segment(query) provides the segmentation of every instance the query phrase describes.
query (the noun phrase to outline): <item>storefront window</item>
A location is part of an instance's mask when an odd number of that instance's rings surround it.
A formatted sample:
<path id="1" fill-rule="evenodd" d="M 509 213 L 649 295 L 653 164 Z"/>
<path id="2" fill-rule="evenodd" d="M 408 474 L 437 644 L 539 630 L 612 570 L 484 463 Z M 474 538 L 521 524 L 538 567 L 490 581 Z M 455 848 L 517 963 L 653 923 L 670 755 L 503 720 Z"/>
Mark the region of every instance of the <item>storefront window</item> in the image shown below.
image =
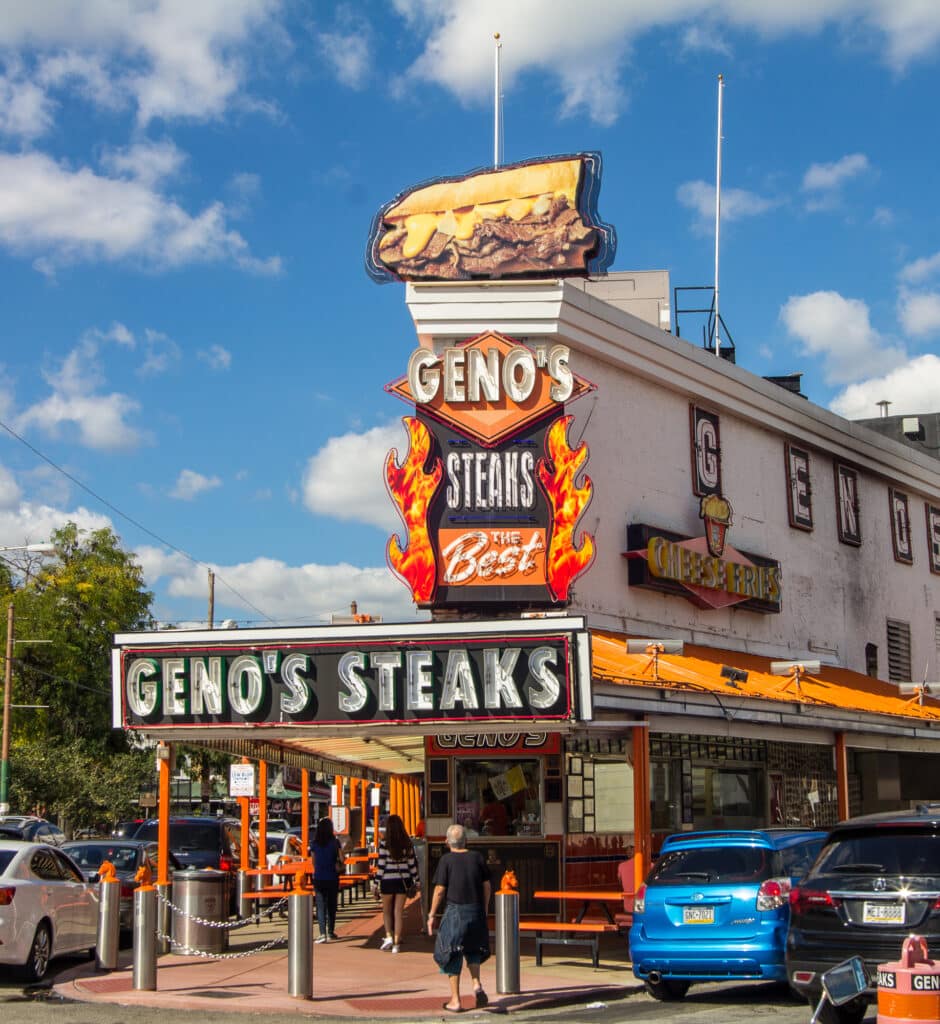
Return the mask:
<path id="1" fill-rule="evenodd" d="M 763 804 L 761 789 L 763 772 L 741 768 L 693 765 L 692 776 L 694 825 L 698 828 L 733 827 L 737 828 L 758 827 L 764 823 Z"/>
<path id="2" fill-rule="evenodd" d="M 467 828 L 469 839 L 479 836 L 540 835 L 542 830 L 539 762 L 535 760 L 517 760 L 508 758 L 487 760 L 472 760 L 461 758 L 455 761 L 456 802 L 454 820 Z"/>
<path id="3" fill-rule="evenodd" d="M 679 829 L 682 822 L 682 795 L 680 769 L 680 760 L 658 761 L 653 760 L 650 765 L 651 826 L 654 831 L 671 832 Z"/>

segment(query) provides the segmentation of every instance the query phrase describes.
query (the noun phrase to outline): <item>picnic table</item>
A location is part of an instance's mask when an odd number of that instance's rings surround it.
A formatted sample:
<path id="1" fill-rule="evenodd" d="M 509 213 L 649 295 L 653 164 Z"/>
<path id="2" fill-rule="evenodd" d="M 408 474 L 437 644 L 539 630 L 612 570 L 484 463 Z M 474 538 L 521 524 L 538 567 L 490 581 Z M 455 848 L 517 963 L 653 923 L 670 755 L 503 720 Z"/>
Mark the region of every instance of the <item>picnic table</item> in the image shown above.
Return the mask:
<path id="1" fill-rule="evenodd" d="M 535 899 L 553 899 L 565 902 L 580 902 L 581 904 L 574 922 L 581 924 L 593 904 L 598 903 L 609 924 L 614 925 L 615 921 L 607 904 L 611 902 L 617 903 L 622 908 L 626 894 L 619 890 L 604 890 L 585 889 L 581 890 L 566 890 L 556 891 L 540 890 L 533 893 Z"/>

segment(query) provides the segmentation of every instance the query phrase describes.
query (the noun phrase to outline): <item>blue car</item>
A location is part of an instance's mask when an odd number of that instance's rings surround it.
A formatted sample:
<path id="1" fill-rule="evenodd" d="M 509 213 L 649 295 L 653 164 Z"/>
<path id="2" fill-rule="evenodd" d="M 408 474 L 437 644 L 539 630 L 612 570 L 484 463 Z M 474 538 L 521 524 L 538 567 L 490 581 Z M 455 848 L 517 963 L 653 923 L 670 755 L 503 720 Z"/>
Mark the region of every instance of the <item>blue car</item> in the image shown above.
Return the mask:
<path id="1" fill-rule="evenodd" d="M 789 915 L 788 892 L 811 866 L 827 834 L 823 831 L 766 829 L 683 833 L 668 837 L 643 886 L 637 891 L 629 942 L 633 971 L 657 1000 L 677 1000 L 683 998 L 692 982 L 734 980 L 786 981 L 785 946 Z"/>

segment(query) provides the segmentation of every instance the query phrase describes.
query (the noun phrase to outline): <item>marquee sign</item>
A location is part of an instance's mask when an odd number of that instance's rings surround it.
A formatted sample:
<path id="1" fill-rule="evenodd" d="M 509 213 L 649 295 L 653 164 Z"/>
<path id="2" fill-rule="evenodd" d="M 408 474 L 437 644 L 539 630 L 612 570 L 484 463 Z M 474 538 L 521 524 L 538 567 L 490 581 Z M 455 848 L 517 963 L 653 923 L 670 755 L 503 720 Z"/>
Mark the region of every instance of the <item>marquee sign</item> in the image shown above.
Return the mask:
<path id="1" fill-rule="evenodd" d="M 591 565 L 594 555 L 593 537 L 576 529 L 592 494 L 591 480 L 580 475 L 587 458 L 587 445 L 570 448 L 567 435 L 573 417 L 565 415 L 565 403 L 593 390 L 593 386 L 570 370 L 568 347 L 553 343 L 532 348 L 491 331 L 437 353 L 419 347 L 411 356 L 407 375 L 387 386 L 388 391 L 416 405 L 415 415 L 403 419 L 409 435 L 409 450 L 401 462 L 395 449 L 388 454 L 385 467 L 387 487 L 408 530 L 406 544 L 393 535 L 386 550 L 390 567 L 409 587 L 417 605 L 439 607 L 514 603 L 529 608 L 567 603 L 572 582 Z"/>
<path id="2" fill-rule="evenodd" d="M 713 495 L 703 498 L 701 504 L 706 527 L 706 536 L 691 538 L 645 524 L 630 524 L 627 533 L 628 581 L 630 585 L 684 596 L 698 607 L 716 609 L 733 605 L 758 612 L 777 613 L 781 611 L 781 568 L 779 562 L 762 556 L 737 550 L 726 542 L 726 532 L 732 523 L 730 502 Z"/>
<path id="3" fill-rule="evenodd" d="M 464 724 L 563 719 L 574 717 L 578 708 L 589 716 L 589 648 L 581 619 L 561 619 L 546 623 L 535 620 L 474 623 L 472 628 L 434 626 L 366 627 L 353 636 L 349 629 L 315 632 L 281 641 L 260 629 L 244 640 L 217 640 L 210 631 L 174 635 L 171 643 L 159 634 L 130 634 L 113 652 L 114 725 L 128 729 L 270 727 L 285 729 L 308 725 L 425 723 Z"/>

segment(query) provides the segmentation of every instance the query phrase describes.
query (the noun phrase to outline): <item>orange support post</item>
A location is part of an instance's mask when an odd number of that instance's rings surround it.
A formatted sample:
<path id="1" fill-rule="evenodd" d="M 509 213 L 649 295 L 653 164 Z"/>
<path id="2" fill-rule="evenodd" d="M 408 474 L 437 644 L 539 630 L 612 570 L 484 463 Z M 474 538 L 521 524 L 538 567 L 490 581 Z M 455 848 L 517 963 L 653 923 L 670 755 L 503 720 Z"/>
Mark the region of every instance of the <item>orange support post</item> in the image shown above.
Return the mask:
<path id="1" fill-rule="evenodd" d="M 351 777 L 349 790 L 350 796 L 350 801 L 349 806 L 351 810 L 359 806 L 359 781 L 357 778 Z"/>
<path id="2" fill-rule="evenodd" d="M 246 871 L 250 869 L 250 797 L 245 797 L 239 798 L 240 808 L 240 849 L 239 866 L 240 870 Z M 246 764 L 250 763 L 248 758 L 243 757 L 241 763 Z"/>
<path id="3" fill-rule="evenodd" d="M 373 838 L 374 852 L 378 852 L 380 837 L 379 833 L 380 825 L 381 797 L 381 785 L 376 783 L 376 788 L 379 792 L 379 798 L 374 807 L 373 812 L 373 830 L 374 828 Z"/>
<path id="4" fill-rule="evenodd" d="M 258 833 L 258 867 L 266 867 L 267 811 L 268 790 L 267 775 L 267 763 L 263 759 L 259 763 L 259 810 Z"/>
<path id="5" fill-rule="evenodd" d="M 632 737 L 634 785 L 634 834 L 635 856 L 635 891 L 643 884 L 652 861 L 651 838 L 649 753 L 649 731 L 645 724 L 631 729 Z"/>
<path id="6" fill-rule="evenodd" d="M 411 781 L 411 822 L 409 830 L 410 835 L 416 834 L 419 820 L 420 820 L 420 789 L 418 779 L 413 777 Z"/>
<path id="7" fill-rule="evenodd" d="M 170 787 L 172 746 L 160 742 L 157 747 L 158 769 L 158 836 L 157 885 L 168 885 L 170 881 L 169 870 L 169 828 L 170 806 Z"/>
<path id="8" fill-rule="evenodd" d="M 304 857 L 308 856 L 309 844 L 309 829 L 310 825 L 309 816 L 309 769 L 301 769 L 301 839 L 303 855 Z"/>
<path id="9" fill-rule="evenodd" d="M 846 738 L 844 732 L 838 731 L 835 734 L 835 746 L 834 750 L 837 785 L 837 795 L 838 817 L 840 821 L 850 818 L 848 783 L 848 763 Z"/>
<path id="10" fill-rule="evenodd" d="M 369 803 L 369 786 L 366 779 L 362 779 L 360 787 L 361 802 L 360 831 L 360 848 L 366 848 L 367 844 L 367 822 Z"/>

